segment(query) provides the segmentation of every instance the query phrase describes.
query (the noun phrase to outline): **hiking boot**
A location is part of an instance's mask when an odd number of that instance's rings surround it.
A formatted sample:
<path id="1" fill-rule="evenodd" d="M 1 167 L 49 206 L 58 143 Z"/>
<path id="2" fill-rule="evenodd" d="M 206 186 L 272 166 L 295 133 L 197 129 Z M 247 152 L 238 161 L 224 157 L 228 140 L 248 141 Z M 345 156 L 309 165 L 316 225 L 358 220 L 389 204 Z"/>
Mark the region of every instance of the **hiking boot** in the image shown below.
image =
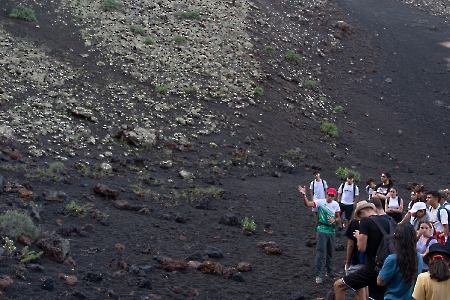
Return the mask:
<path id="1" fill-rule="evenodd" d="M 322 278 L 320 277 L 316 277 L 316 280 L 315 280 L 317 284 L 322 284 L 323 282 Z"/>

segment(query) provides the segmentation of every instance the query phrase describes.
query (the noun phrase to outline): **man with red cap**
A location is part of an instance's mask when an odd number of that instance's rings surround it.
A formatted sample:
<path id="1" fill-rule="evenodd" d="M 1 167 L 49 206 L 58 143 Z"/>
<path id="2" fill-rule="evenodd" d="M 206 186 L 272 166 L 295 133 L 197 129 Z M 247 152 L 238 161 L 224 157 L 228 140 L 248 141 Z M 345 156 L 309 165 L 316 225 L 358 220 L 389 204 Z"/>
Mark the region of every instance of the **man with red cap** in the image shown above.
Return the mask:
<path id="1" fill-rule="evenodd" d="M 305 206 L 316 208 L 318 213 L 317 224 L 317 231 L 316 258 L 315 263 L 316 283 L 322 283 L 323 272 L 322 268 L 323 258 L 326 252 L 326 270 L 327 268 L 326 276 L 332 276 L 333 268 L 332 259 L 334 251 L 336 224 L 337 224 L 339 228 L 342 228 L 340 217 L 340 208 L 338 203 L 334 200 L 337 193 L 336 189 L 332 188 L 327 189 L 326 199 L 316 199 L 312 201 L 309 201 L 306 195 L 306 188 L 299 185 L 298 190 L 303 196 L 303 199 Z"/>

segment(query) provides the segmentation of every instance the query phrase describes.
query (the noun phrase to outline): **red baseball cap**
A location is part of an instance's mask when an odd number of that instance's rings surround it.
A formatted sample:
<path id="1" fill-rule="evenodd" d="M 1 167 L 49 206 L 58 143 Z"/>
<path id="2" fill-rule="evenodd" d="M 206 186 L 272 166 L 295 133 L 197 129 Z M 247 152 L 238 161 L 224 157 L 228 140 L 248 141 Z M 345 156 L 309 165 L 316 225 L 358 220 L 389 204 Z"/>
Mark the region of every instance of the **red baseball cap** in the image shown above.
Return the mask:
<path id="1" fill-rule="evenodd" d="M 337 195 L 337 193 L 336 189 L 332 188 L 330 188 L 327 190 L 327 194 L 335 196 Z"/>

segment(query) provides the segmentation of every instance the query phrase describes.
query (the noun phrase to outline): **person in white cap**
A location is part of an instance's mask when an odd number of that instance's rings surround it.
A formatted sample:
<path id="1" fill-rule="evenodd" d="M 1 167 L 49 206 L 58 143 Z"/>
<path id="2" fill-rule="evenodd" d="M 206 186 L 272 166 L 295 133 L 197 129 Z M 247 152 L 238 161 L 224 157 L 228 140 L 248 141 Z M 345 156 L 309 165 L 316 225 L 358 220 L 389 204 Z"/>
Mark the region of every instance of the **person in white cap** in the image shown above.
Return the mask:
<path id="1" fill-rule="evenodd" d="M 430 219 L 428 214 L 427 211 L 426 204 L 422 202 L 416 202 L 412 207 L 410 210 L 411 216 L 410 223 L 411 223 L 417 232 L 419 229 L 419 225 L 420 221 L 425 221 Z"/>

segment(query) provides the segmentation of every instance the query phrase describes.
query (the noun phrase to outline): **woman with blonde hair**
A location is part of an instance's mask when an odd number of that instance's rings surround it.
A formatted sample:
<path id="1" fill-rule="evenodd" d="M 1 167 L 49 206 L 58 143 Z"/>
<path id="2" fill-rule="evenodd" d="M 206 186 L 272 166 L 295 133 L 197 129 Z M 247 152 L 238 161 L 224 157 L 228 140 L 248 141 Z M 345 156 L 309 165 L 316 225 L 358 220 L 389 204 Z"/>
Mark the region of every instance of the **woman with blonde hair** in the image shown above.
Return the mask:
<path id="1" fill-rule="evenodd" d="M 439 244 L 435 244 L 430 246 L 428 254 L 424 258 L 424 262 L 428 264 L 429 270 L 428 272 L 420 274 L 417 279 L 414 290 L 412 295 L 415 300 L 432 300 L 449 299 L 450 293 L 450 272 L 449 268 L 450 254 L 445 245 Z"/>

